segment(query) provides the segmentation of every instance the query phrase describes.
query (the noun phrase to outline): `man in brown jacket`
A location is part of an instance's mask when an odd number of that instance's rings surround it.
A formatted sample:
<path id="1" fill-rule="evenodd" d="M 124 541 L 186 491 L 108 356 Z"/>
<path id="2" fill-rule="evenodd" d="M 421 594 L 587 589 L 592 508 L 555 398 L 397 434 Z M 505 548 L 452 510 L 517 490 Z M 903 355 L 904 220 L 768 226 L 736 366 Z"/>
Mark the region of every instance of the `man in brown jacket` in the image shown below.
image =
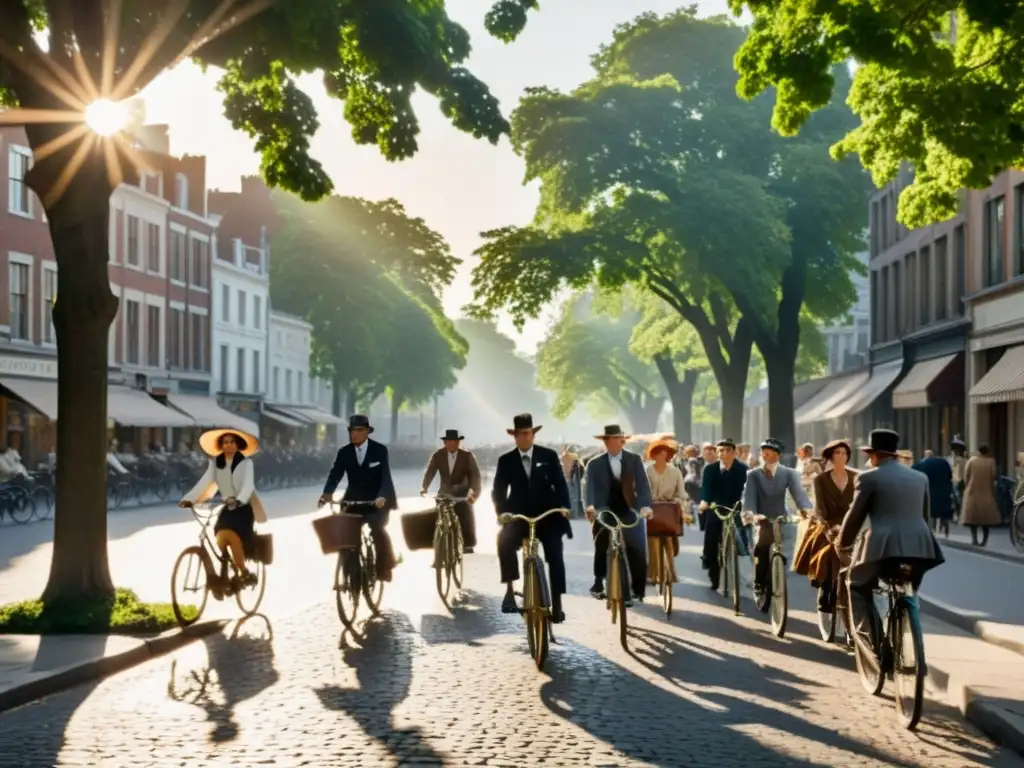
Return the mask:
<path id="1" fill-rule="evenodd" d="M 472 453 L 459 447 L 464 438 L 458 430 L 448 429 L 441 438 L 445 446 L 437 451 L 429 459 L 421 484 L 421 495 L 426 495 L 436 473 L 440 475 L 439 494 L 455 497 L 468 496 L 468 502 L 457 502 L 455 509 L 462 530 L 464 546 L 463 551 L 467 554 L 472 553 L 476 543 L 476 532 L 474 512 L 472 504 L 480 495 L 482 486 L 481 475 L 476 459 Z"/>

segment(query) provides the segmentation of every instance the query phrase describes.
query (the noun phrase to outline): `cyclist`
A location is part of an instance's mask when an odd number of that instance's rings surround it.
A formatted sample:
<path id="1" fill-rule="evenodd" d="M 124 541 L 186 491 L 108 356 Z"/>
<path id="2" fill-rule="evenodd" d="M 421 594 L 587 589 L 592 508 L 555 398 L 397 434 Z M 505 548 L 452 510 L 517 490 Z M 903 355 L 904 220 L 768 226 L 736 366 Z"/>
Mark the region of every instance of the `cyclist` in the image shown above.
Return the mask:
<path id="1" fill-rule="evenodd" d="M 515 438 L 516 448 L 499 456 L 493 482 L 492 497 L 496 514 L 519 514 L 535 518 L 552 508 L 570 508 L 569 493 L 558 452 L 535 444 L 535 437 L 541 426 L 534 426 L 532 415 L 525 412 L 514 417 L 513 428 L 506 431 Z M 544 558 L 549 567 L 553 622 L 559 623 L 565 620 L 561 597 L 567 591 L 562 536 L 573 537 L 570 521 L 561 515 L 552 515 L 537 525 L 536 534 L 544 549 Z M 498 550 L 501 579 L 508 587 L 501 607 L 502 613 L 517 613 L 519 609 L 515 601 L 514 583 L 520 576 L 517 555 L 522 542 L 528 535 L 528 525 L 518 519 L 501 527 L 498 539 Z"/>
<path id="2" fill-rule="evenodd" d="M 233 429 L 218 429 L 205 432 L 199 439 L 199 446 L 211 458 L 204 474 L 179 503 L 180 507 L 187 508 L 211 498 L 218 492 L 225 501 L 214 527 L 218 547 L 229 552 L 244 585 L 255 585 L 258 578 L 246 569 L 246 557 L 254 554 L 256 522 L 264 523 L 268 520 L 265 510 L 256 492 L 253 462 L 247 459 L 259 451 L 259 442 L 255 436 Z"/>
<path id="3" fill-rule="evenodd" d="M 706 512 L 712 504 L 725 507 L 733 507 L 742 500 L 748 469 L 747 465 L 737 459 L 737 444 L 731 439 L 721 439 L 716 446 L 718 461 L 707 464 L 704 468 L 701 480 L 701 500 L 699 508 L 704 514 L 704 527 L 705 531 L 702 556 L 702 565 L 709 575 L 711 588 L 717 590 L 720 576 L 718 551 L 720 546 L 723 529 L 721 520 L 714 514 Z"/>
<path id="4" fill-rule="evenodd" d="M 480 495 L 482 482 L 481 475 L 475 456 L 470 452 L 459 448 L 464 438 L 457 429 L 448 429 L 442 437 L 443 447 L 432 454 L 427 464 L 421 484 L 420 494 L 425 496 L 436 474 L 440 475 L 439 493 L 453 497 L 468 496 L 468 501 L 455 503 L 455 511 L 459 521 L 463 538 L 463 553 L 472 554 L 476 541 L 476 530 L 473 503 Z"/>
<path id="5" fill-rule="evenodd" d="M 318 502 L 320 507 L 333 501 L 333 495 L 342 479 L 347 476 L 348 484 L 343 497 L 343 501 L 375 501 L 375 509 L 355 507 L 356 512 L 362 515 L 369 526 L 375 547 L 378 578 L 386 582 L 391 582 L 393 568 L 396 564 L 392 543 L 386 529 L 390 511 L 398 508 L 390 467 L 387 447 L 368 437 L 374 431 L 366 415 L 357 414 L 350 416 L 348 428 L 350 442 L 339 450 Z"/>
<path id="6" fill-rule="evenodd" d="M 603 434 L 594 437 L 603 442 L 606 450 L 589 462 L 586 468 L 584 488 L 587 518 L 592 522 L 595 550 L 593 569 L 595 581 L 589 592 L 597 599 L 605 599 L 604 580 L 607 575 L 607 563 L 610 532 L 594 519 L 597 506 L 608 508 L 627 524 L 636 520 L 634 509 L 639 509 L 642 517 L 650 519 L 652 499 L 650 487 L 642 457 L 623 448 L 628 439 L 619 425 L 607 425 Z M 622 530 L 630 573 L 631 586 L 636 600 L 643 601 L 647 577 L 647 546 L 644 526 Z M 626 606 L 633 606 L 632 596 L 624 595 Z"/>
<path id="7" fill-rule="evenodd" d="M 801 471 L 780 465 L 780 458 L 785 449 L 784 445 L 776 438 L 767 438 L 760 446 L 762 465 L 748 472 L 743 501 L 744 511 L 749 515 L 759 516 L 763 518 L 754 522 L 757 526 L 754 538 L 755 593 L 759 599 L 763 599 L 763 610 L 767 611 L 770 604 L 770 580 L 768 572 L 771 547 L 774 542 L 772 519 L 787 515 L 786 500 L 787 493 L 801 514 L 808 514 L 814 507 L 803 486 Z"/>
<path id="8" fill-rule="evenodd" d="M 890 564 L 905 563 L 913 566 L 911 581 L 915 590 L 919 587 L 925 572 L 944 563 L 944 557 L 929 524 L 929 487 L 927 477 L 898 462 L 899 434 L 891 430 L 877 429 L 870 432 L 869 445 L 862 448 L 872 468 L 861 472 L 855 479 L 852 505 L 845 517 L 835 544 L 849 573 L 851 606 L 856 641 L 875 651 L 875 639 L 870 628 L 879 622 L 873 598 L 873 589 Z M 871 524 L 862 531 L 867 520 Z"/>

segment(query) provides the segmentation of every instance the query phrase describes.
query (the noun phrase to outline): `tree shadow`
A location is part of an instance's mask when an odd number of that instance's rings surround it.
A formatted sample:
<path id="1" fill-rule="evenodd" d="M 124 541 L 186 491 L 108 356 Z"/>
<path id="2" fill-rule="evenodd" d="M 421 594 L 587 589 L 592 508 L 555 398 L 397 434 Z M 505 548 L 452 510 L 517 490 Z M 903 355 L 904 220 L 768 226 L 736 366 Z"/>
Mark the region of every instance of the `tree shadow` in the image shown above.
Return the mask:
<path id="1" fill-rule="evenodd" d="M 394 711 L 409 695 L 412 683 L 415 628 L 403 614 L 388 612 L 387 621 L 367 623 L 360 645 L 342 649 L 343 662 L 355 671 L 358 685 L 354 689 L 328 685 L 315 689 L 324 709 L 343 713 L 354 720 L 366 734 L 377 741 L 401 763 L 408 761 L 421 765 L 444 765 L 444 758 L 434 750 L 418 727 L 399 727 L 395 724 Z"/>
<path id="2" fill-rule="evenodd" d="M 194 705 L 202 709 L 213 726 L 208 740 L 216 745 L 235 740 L 240 733 L 233 713 L 238 704 L 257 695 L 276 684 L 279 678 L 274 662 L 273 633 L 269 619 L 261 614 L 239 620 L 230 637 L 216 635 L 204 639 L 207 649 L 208 663 L 200 668 L 179 672 L 176 659 L 171 661 L 171 674 L 167 692 L 170 699 Z"/>
<path id="3" fill-rule="evenodd" d="M 66 731 L 79 707 L 88 700 L 101 681 L 94 681 L 55 695 L 0 714 L 0 764 L 15 766 L 56 766 L 61 764 L 61 754 L 66 742 Z"/>

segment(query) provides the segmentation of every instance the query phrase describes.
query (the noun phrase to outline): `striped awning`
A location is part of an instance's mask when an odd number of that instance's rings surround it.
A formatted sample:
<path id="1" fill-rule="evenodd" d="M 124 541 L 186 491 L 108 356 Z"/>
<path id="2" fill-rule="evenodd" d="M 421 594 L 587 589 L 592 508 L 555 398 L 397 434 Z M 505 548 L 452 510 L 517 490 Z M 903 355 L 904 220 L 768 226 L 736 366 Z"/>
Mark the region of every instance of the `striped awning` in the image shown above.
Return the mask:
<path id="1" fill-rule="evenodd" d="M 301 428 L 307 426 L 307 422 L 301 421 L 289 414 L 284 413 L 275 408 L 271 408 L 265 406 L 263 410 L 262 415 L 284 426 L 294 428 Z"/>
<path id="2" fill-rule="evenodd" d="M 995 365 L 971 388 L 969 395 L 972 403 L 981 404 L 1018 401 L 1024 400 L 1024 345 L 1009 347 Z"/>
<path id="3" fill-rule="evenodd" d="M 899 376 L 903 366 L 903 359 L 883 364 L 873 369 L 867 382 L 860 389 L 838 402 L 823 416 L 821 420 L 829 420 L 853 416 L 867 409 L 892 385 Z"/>
<path id="4" fill-rule="evenodd" d="M 956 358 L 957 353 L 916 363 L 907 375 L 893 391 L 893 409 L 927 408 L 930 404 L 928 390 L 931 385 Z"/>
<path id="5" fill-rule="evenodd" d="M 167 402 L 174 408 L 191 417 L 197 426 L 209 428 L 233 428 L 242 430 L 259 437 L 259 423 L 222 408 L 213 397 L 193 395 L 173 394 L 167 396 Z"/>
<path id="6" fill-rule="evenodd" d="M 849 398 L 866 385 L 870 377 L 869 371 L 839 377 L 827 384 L 820 392 L 798 408 L 795 414 L 795 423 L 799 425 L 810 424 L 824 420 L 826 414 L 832 409 Z"/>

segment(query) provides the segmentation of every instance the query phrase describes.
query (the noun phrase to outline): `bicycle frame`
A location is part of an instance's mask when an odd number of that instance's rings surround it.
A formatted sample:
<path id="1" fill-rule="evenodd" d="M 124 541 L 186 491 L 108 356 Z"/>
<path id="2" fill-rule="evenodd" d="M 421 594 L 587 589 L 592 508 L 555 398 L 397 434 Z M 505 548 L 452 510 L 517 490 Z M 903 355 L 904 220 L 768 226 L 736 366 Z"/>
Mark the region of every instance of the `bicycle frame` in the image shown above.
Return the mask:
<path id="1" fill-rule="evenodd" d="M 533 518 L 523 515 L 506 513 L 499 515 L 499 520 L 503 525 L 518 520 L 526 522 L 528 526 L 528 537 L 524 541 L 522 549 L 523 553 L 522 572 L 524 579 L 529 570 L 526 565 L 530 559 L 535 559 L 540 563 L 540 542 L 536 535 L 536 527 L 539 522 L 553 514 L 561 514 L 567 518 L 571 511 L 563 508 L 553 508 L 538 516 Z M 533 597 L 532 590 L 526 589 L 524 583 L 522 613 L 538 608 L 532 604 Z M 550 594 L 541 596 L 546 605 L 540 607 L 549 617 L 552 613 Z M 542 585 L 550 589 L 545 579 L 542 579 Z"/>
<path id="2" fill-rule="evenodd" d="M 192 505 L 190 509 L 196 522 L 201 526 L 198 537 L 200 547 L 203 551 L 204 564 L 207 570 L 207 577 L 210 582 L 220 585 L 228 569 L 235 570 L 234 564 L 227 552 L 222 552 L 211 535 L 211 527 L 225 505 L 221 503 L 204 505 Z M 221 566 L 221 573 L 217 572 L 214 565 L 215 561 Z"/>
<path id="3" fill-rule="evenodd" d="M 631 524 L 624 523 L 618 515 L 610 509 L 602 508 L 595 510 L 595 521 L 609 532 L 609 538 L 608 555 L 610 560 L 621 551 L 625 557 L 625 545 L 623 539 L 622 531 L 635 528 L 640 524 L 643 518 L 638 513 L 634 512 L 636 518 Z M 621 595 L 621 580 L 610 578 L 612 572 L 609 568 L 609 576 L 607 588 L 607 599 L 609 606 L 615 601 L 624 599 L 629 596 Z M 609 515 L 615 519 L 615 525 L 610 525 L 601 518 L 605 515 Z"/>

